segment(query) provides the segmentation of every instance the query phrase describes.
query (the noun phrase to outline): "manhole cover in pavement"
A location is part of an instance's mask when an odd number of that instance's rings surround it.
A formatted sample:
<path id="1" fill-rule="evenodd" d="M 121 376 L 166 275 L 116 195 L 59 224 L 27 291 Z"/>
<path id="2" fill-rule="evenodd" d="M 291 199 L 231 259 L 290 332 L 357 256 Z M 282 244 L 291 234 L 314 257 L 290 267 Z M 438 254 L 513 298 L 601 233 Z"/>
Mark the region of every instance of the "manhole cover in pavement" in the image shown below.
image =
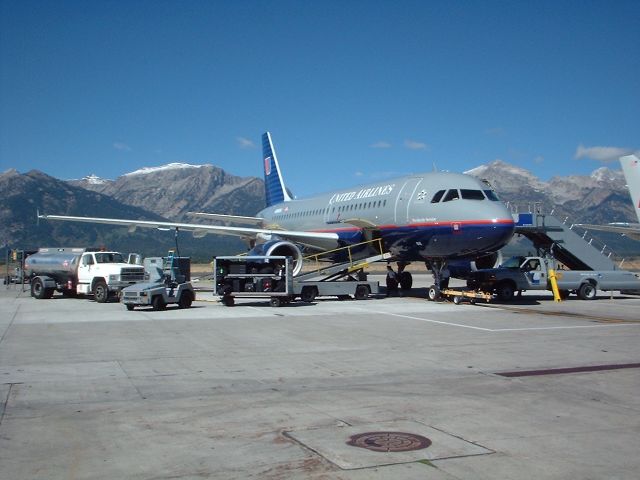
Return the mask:
<path id="1" fill-rule="evenodd" d="M 358 434 L 351 436 L 347 444 L 353 446 L 367 449 L 378 452 L 401 452 L 417 450 L 426 448 L 430 446 L 432 442 L 427 438 L 420 435 L 402 432 L 388 431 L 380 431 L 378 432 L 370 432 Z"/>

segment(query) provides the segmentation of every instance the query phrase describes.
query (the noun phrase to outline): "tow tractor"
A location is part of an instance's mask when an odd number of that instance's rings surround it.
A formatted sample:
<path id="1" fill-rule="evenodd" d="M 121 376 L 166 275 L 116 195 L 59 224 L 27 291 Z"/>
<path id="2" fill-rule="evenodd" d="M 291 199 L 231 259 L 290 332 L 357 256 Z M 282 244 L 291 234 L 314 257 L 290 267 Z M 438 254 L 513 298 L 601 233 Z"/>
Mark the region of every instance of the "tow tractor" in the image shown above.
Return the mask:
<path id="1" fill-rule="evenodd" d="M 173 251 L 166 257 L 156 257 L 149 259 L 145 259 L 145 265 L 147 272 L 155 281 L 134 284 L 123 289 L 121 295 L 121 301 L 130 312 L 137 306 L 152 306 L 154 310 L 164 310 L 168 304 L 178 304 L 179 308 L 189 308 L 195 299 L 195 292 L 190 281 L 190 258 L 174 256 Z"/>
<path id="2" fill-rule="evenodd" d="M 285 305 L 298 298 L 304 302 L 313 302 L 317 296 L 334 296 L 341 300 L 352 298 L 359 300 L 367 299 L 370 294 L 378 294 L 379 283 L 375 281 L 367 281 L 364 269 L 371 263 L 389 258 L 390 253 L 382 253 L 357 261 L 351 261 L 317 269 L 293 277 L 292 261 L 291 257 L 279 256 L 221 256 L 214 258 L 214 279 L 215 291 L 221 298 L 221 302 L 227 306 L 233 306 L 237 297 L 254 298 L 269 298 L 270 305 L 274 307 Z"/>

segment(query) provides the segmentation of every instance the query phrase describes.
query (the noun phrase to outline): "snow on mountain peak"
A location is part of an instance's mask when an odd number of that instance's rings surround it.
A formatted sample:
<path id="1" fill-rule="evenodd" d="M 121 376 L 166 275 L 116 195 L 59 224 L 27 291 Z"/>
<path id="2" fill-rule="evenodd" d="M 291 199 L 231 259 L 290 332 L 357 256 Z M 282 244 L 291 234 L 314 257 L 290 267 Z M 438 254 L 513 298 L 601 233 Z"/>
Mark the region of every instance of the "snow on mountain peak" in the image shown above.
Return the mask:
<path id="1" fill-rule="evenodd" d="M 602 167 L 593 171 L 590 176 L 594 180 L 600 182 L 609 182 L 614 181 L 620 176 L 620 172 L 615 172 L 606 167 Z"/>
<path id="2" fill-rule="evenodd" d="M 183 163 L 171 163 L 156 167 L 145 167 L 123 175 L 123 176 L 127 176 L 154 173 L 160 171 L 172 170 L 192 168 L 200 168 L 206 165 L 194 165 Z"/>
<path id="3" fill-rule="evenodd" d="M 97 185 L 101 185 L 106 183 L 110 180 L 106 180 L 101 178 L 94 174 L 90 174 L 90 175 L 84 177 L 82 180 L 89 184 Z"/>

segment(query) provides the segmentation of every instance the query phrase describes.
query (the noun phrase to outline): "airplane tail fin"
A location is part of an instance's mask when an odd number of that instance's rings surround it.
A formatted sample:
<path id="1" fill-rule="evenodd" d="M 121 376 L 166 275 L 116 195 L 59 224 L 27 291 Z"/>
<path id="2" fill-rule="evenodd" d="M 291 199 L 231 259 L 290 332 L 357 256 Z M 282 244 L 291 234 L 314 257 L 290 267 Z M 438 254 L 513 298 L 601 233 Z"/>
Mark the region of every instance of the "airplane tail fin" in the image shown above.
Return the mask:
<path id="1" fill-rule="evenodd" d="M 264 166 L 265 194 L 267 207 L 284 201 L 288 201 L 292 200 L 291 196 L 285 187 L 273 145 L 270 133 L 267 132 L 262 135 L 262 143 Z"/>
<path id="2" fill-rule="evenodd" d="M 640 159 L 635 155 L 628 155 L 620 158 L 620 161 L 633 203 L 635 212 L 639 222 L 640 222 Z"/>

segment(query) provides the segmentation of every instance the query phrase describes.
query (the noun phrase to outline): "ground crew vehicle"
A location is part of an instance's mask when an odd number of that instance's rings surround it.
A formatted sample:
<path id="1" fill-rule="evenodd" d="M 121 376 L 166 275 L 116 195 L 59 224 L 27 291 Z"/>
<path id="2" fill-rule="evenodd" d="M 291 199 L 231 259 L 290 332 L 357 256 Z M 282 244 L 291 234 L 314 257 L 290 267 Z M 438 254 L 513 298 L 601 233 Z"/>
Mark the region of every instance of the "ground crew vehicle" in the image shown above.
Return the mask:
<path id="1" fill-rule="evenodd" d="M 473 289 L 496 293 L 499 300 L 506 301 L 512 300 L 515 293 L 530 290 L 551 290 L 549 278 L 549 269 L 554 269 L 558 288 L 561 298 L 566 298 L 572 293 L 576 293 L 579 298 L 587 300 L 595 298 L 598 290 L 635 290 L 640 289 L 640 274 L 622 270 L 603 271 L 581 270 L 565 270 L 559 267 L 556 261 L 550 257 L 530 257 L 516 256 L 508 259 L 498 268 L 477 270 L 471 273 L 467 281 L 467 286 Z"/>
<path id="2" fill-rule="evenodd" d="M 317 296 L 335 296 L 341 299 L 354 298 L 358 300 L 365 299 L 371 294 L 378 294 L 379 283 L 367 281 L 361 273 L 362 267 L 351 271 L 343 266 L 331 267 L 342 269 L 334 272 L 324 268 L 323 273 L 313 272 L 293 277 L 292 257 L 278 256 L 221 256 L 214 259 L 214 278 L 215 292 L 221 296 L 222 303 L 228 306 L 234 305 L 234 297 L 266 297 L 270 299 L 271 306 L 278 307 L 299 298 L 304 302 L 313 302 Z M 322 280 L 310 280 L 320 275 L 325 275 Z"/>
<path id="3" fill-rule="evenodd" d="M 189 308 L 195 299 L 195 292 L 190 281 L 190 259 L 186 257 L 176 257 L 171 254 L 167 258 L 156 257 L 144 259 L 149 270 L 156 270 L 158 275 L 154 276 L 155 281 L 137 283 L 123 289 L 121 293 L 121 301 L 130 312 L 137 306 L 152 306 L 154 310 L 164 310 L 168 304 L 178 304 L 179 308 Z"/>
<path id="4" fill-rule="evenodd" d="M 31 286 L 31 294 L 35 299 L 50 299 L 56 290 L 66 296 L 85 295 L 93 295 L 96 301 L 102 303 L 106 302 L 110 296 L 114 296 L 124 287 L 144 280 L 144 267 L 137 265 L 128 264 L 121 253 L 101 250 L 92 251 L 84 248 L 40 248 L 38 252 L 27 257 L 24 264 L 25 275 L 30 278 Z"/>

